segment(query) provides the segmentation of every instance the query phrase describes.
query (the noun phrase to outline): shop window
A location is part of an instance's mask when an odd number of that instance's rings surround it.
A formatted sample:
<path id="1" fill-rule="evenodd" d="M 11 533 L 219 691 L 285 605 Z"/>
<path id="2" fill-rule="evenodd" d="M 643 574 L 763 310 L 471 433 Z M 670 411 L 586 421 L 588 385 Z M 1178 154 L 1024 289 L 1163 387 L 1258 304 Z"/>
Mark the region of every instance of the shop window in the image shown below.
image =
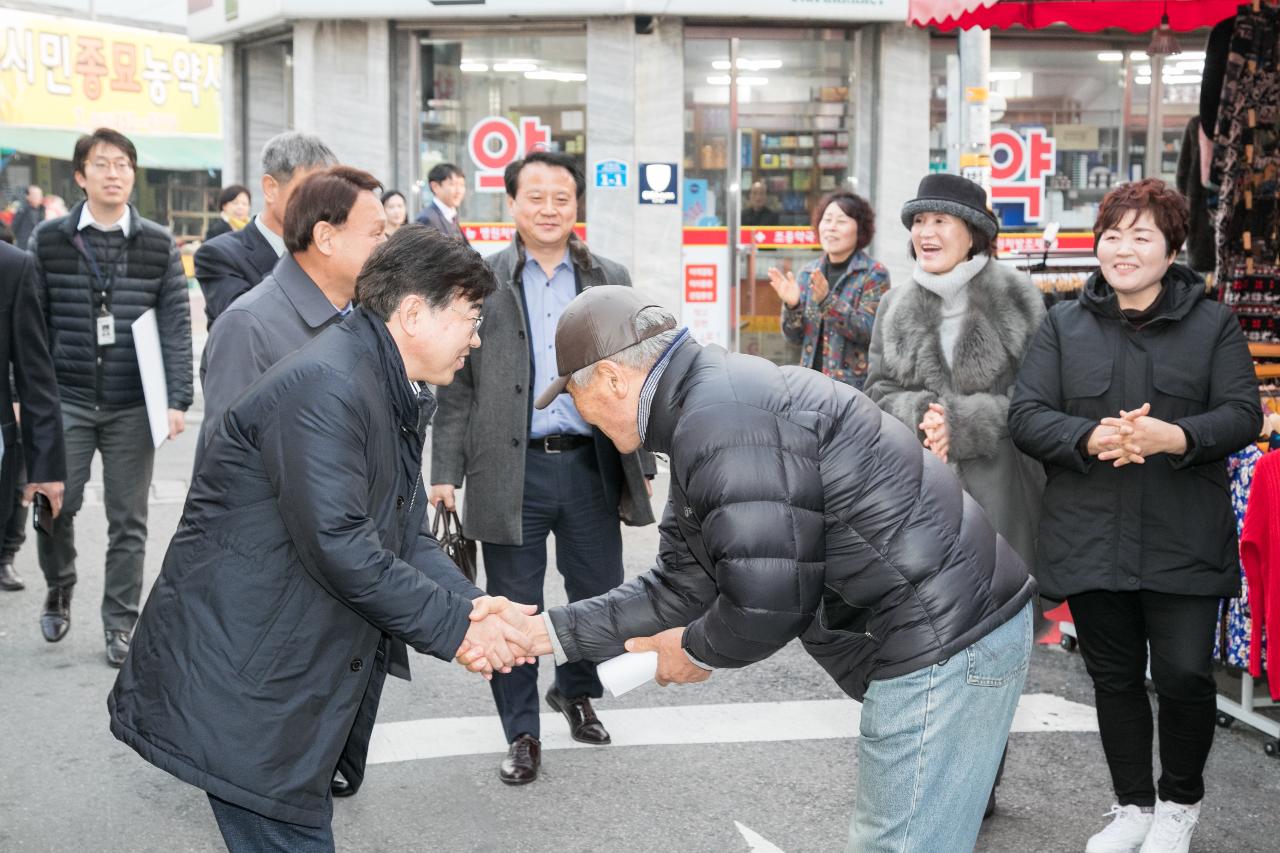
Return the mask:
<path id="1" fill-rule="evenodd" d="M 433 166 L 446 161 L 460 167 L 466 175 L 468 189 L 461 213 L 462 222 L 473 224 L 478 242 L 506 242 L 510 235 L 492 224 L 510 222 L 501 177 L 506 164 L 529 150 L 544 149 L 572 155 L 586 172 L 586 47 L 584 35 L 511 35 L 476 37 L 422 37 L 420 44 L 421 121 L 414 204 L 418 210 L 432 201 L 426 178 Z M 585 220 L 586 204 L 579 204 L 579 220 Z"/>
<path id="2" fill-rule="evenodd" d="M 1102 196 L 1117 183 L 1144 178 L 1151 65 L 1143 49 L 1147 40 L 992 37 L 990 84 L 992 108 L 993 201 L 1004 231 L 1039 231 L 1049 222 L 1058 222 L 1063 231 L 1090 231 Z M 1183 131 L 1197 107 L 1204 52 L 1189 51 L 1167 58 L 1163 76 L 1163 98 L 1158 176 L 1173 182 Z M 957 170 L 958 140 L 950 135 L 947 120 L 948 56 L 957 57 L 957 40 L 949 37 L 934 38 L 931 59 L 931 171 Z M 1184 43 L 1194 44 L 1199 37 L 1191 34 Z"/>

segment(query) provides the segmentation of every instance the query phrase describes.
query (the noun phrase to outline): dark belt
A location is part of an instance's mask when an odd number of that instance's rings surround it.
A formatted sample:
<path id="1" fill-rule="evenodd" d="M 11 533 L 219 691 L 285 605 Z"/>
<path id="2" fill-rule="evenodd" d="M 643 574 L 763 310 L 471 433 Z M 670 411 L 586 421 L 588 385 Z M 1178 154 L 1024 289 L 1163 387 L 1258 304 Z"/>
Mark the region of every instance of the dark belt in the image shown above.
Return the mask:
<path id="1" fill-rule="evenodd" d="M 586 446 L 593 443 L 593 438 L 575 434 L 556 434 L 538 438 L 530 438 L 528 446 L 529 450 L 548 453 L 560 453 Z"/>

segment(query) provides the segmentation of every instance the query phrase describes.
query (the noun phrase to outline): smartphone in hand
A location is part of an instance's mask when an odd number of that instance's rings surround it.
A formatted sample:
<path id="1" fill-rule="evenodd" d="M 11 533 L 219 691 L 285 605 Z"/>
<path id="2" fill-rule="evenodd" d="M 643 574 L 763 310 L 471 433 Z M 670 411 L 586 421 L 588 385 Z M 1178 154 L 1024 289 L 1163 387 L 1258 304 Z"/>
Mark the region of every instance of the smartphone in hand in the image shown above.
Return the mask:
<path id="1" fill-rule="evenodd" d="M 52 535 L 54 519 L 51 502 L 47 496 L 38 492 L 34 495 L 32 520 L 34 529 L 41 534 Z"/>

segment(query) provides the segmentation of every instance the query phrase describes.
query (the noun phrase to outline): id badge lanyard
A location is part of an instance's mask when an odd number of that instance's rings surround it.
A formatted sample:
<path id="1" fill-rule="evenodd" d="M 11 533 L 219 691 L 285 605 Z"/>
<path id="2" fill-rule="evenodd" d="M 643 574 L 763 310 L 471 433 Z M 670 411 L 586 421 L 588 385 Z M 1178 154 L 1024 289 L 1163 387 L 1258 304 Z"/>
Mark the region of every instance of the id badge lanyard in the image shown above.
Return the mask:
<path id="1" fill-rule="evenodd" d="M 73 242 L 80 250 L 89 264 L 95 283 L 100 294 L 100 305 L 94 319 L 97 346 L 111 346 L 116 343 L 115 319 L 111 311 L 112 287 L 115 269 L 120 253 L 108 264 L 106 277 L 104 276 L 90 244 L 84 240 L 81 234 L 77 233 Z"/>

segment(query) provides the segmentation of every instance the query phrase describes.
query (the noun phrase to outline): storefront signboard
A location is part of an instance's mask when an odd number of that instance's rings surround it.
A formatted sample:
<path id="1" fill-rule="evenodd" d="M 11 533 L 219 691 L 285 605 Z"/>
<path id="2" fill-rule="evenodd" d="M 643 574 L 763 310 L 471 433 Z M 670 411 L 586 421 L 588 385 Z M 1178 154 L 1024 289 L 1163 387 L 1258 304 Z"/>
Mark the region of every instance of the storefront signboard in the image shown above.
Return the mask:
<path id="1" fill-rule="evenodd" d="M 993 203 L 1022 206 L 1022 221 L 1030 223 L 1042 223 L 1045 213 L 1045 195 L 1046 177 L 1056 174 L 1056 142 L 1043 127 L 1023 128 L 1019 133 L 1005 128 L 991 133 L 991 194 Z"/>
<path id="2" fill-rule="evenodd" d="M 789 19 L 810 22 L 853 23 L 879 21 L 902 24 L 908 19 L 908 0 L 738 0 L 716 3 L 705 0 L 425 0 L 361 0 L 357 16 L 365 19 L 535 18 L 581 18 L 646 15 L 742 19 L 746 18 Z M 220 38 L 298 19 L 348 19 L 356 16 L 349 0 L 257 0 L 245 4 L 234 21 L 232 11 L 239 4 L 226 0 L 221 4 L 189 8 L 188 30 L 198 38 Z"/>
<path id="3" fill-rule="evenodd" d="M 639 203 L 650 205 L 675 205 L 678 200 L 677 185 L 678 169 L 676 163 L 640 163 L 638 173 Z"/>
<path id="4" fill-rule="evenodd" d="M 477 122 L 470 130 L 467 143 L 468 154 L 475 167 L 475 188 L 477 192 L 500 192 L 504 190 L 503 173 L 506 167 L 515 160 L 535 150 L 547 148 L 551 137 L 550 128 L 535 116 L 520 116 L 517 124 L 502 116 L 488 116 Z"/>
<path id="5" fill-rule="evenodd" d="M 221 46 L 195 43 L 174 34 L 6 9 L 0 32 L 0 126 L 82 131 L 106 125 L 131 135 L 158 135 L 221 136 Z"/>
<path id="6" fill-rule="evenodd" d="M 461 222 L 460 227 L 469 244 L 481 255 L 487 256 L 503 249 L 516 237 L 516 226 L 509 222 Z M 580 240 L 586 241 L 586 224 L 580 222 L 575 225 L 574 232 Z"/>
<path id="7" fill-rule="evenodd" d="M 625 189 L 628 185 L 628 163 L 615 159 L 597 161 L 594 165 L 595 187 L 605 189 Z"/>
<path id="8" fill-rule="evenodd" d="M 1045 243 L 1041 233 L 1021 233 L 1012 232 L 999 234 L 997 238 L 997 249 L 999 256 L 1020 255 L 1041 255 L 1045 249 Z M 1054 251 L 1092 253 L 1094 246 L 1094 240 L 1092 232 L 1060 232 L 1053 246 Z"/>
<path id="9" fill-rule="evenodd" d="M 760 249 L 819 249 L 820 244 L 813 229 L 807 226 L 775 226 L 773 227 L 742 227 L 739 232 L 738 246 L 742 248 L 753 246 Z M 684 226 L 682 243 L 686 246 L 726 246 L 728 241 L 728 229 L 723 226 Z"/>
<path id="10" fill-rule="evenodd" d="M 715 344 L 728 347 L 729 305 L 728 283 L 729 275 L 728 246 L 684 245 L 682 254 L 683 274 L 682 323 L 690 328 L 691 334 L 701 344 Z"/>

